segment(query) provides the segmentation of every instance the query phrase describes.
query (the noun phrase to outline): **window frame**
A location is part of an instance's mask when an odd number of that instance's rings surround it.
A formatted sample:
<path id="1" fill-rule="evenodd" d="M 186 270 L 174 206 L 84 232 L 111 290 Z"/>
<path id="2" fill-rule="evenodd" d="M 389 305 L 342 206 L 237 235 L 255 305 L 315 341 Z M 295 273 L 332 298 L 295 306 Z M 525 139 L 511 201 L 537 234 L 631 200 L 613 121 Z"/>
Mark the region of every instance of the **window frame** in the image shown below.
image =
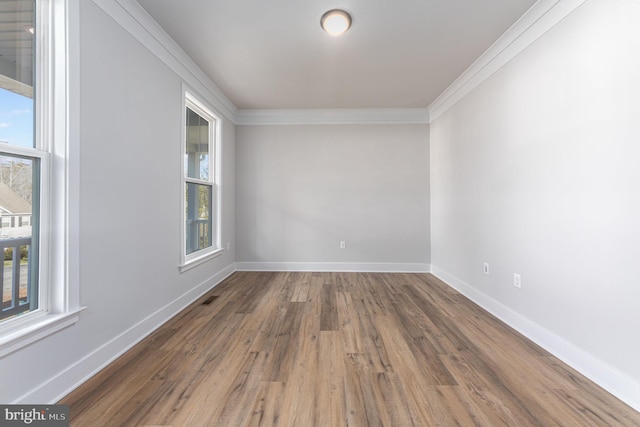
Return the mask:
<path id="1" fill-rule="evenodd" d="M 43 147 L 39 147 L 43 143 L 36 138 L 36 146 L 32 148 L 6 144 L 0 145 L 0 155 L 13 156 L 33 160 L 32 169 L 38 161 L 39 165 L 38 170 L 39 183 L 32 182 L 32 187 L 38 187 L 38 209 L 32 213 L 32 224 L 37 220 L 39 232 L 35 236 L 32 234 L 31 248 L 38 247 L 38 253 L 36 257 L 38 274 L 34 284 L 38 288 L 37 295 L 37 308 L 12 318 L 0 319 L 0 344 L 4 325 L 12 322 L 22 317 L 48 310 L 48 294 L 49 284 L 48 277 L 43 277 L 41 273 L 48 270 L 48 246 L 51 227 L 49 203 L 50 198 L 48 182 L 50 168 L 49 164 L 51 153 Z M 33 282 L 28 286 L 34 286 Z M 29 265 L 30 269 L 34 267 Z"/>
<path id="2" fill-rule="evenodd" d="M 222 254 L 223 250 L 221 243 L 221 202 L 222 198 L 221 171 L 221 145 L 222 121 L 219 115 L 192 93 L 189 89 L 185 88 L 183 96 L 182 111 L 182 127 L 180 164 L 181 178 L 180 206 L 181 210 L 181 255 L 179 271 L 184 272 Z M 187 232 L 186 199 L 185 195 L 187 183 L 211 186 L 210 208 L 212 241 L 209 247 L 187 254 Z M 187 145 L 187 126 L 186 119 L 187 107 L 209 123 L 209 173 L 208 180 L 188 177 L 188 172 L 185 168 L 185 157 Z"/>
<path id="3" fill-rule="evenodd" d="M 72 57 L 69 52 L 79 52 L 79 41 L 70 35 L 70 25 L 78 26 L 78 0 L 37 0 L 35 4 L 35 74 L 34 79 L 35 145 L 34 149 L 15 146 L 3 146 L 3 152 L 40 159 L 40 211 L 38 309 L 0 322 L 0 358 L 48 336 L 77 322 L 84 307 L 80 307 L 79 292 L 78 244 L 79 240 L 79 153 L 72 149 L 72 140 L 77 142 L 79 109 L 77 104 L 79 91 L 77 80 L 72 84 L 69 75 L 79 73 L 79 63 L 76 56 Z"/>

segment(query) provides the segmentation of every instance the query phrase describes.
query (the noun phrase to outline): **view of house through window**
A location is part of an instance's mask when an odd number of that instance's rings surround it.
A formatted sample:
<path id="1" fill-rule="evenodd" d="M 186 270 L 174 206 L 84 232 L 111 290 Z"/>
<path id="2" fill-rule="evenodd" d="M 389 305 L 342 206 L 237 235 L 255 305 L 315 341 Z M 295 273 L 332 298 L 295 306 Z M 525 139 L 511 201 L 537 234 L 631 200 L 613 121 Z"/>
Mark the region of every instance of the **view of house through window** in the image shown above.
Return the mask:
<path id="1" fill-rule="evenodd" d="M 35 136 L 34 80 L 34 68 L 35 0 L 7 0 L 0 2 L 0 89 L 0 247 L 3 253 L 3 267 L 0 271 L 2 298 L 0 321 L 7 319 L 38 308 L 38 275 L 39 185 L 42 154 L 38 152 Z"/>

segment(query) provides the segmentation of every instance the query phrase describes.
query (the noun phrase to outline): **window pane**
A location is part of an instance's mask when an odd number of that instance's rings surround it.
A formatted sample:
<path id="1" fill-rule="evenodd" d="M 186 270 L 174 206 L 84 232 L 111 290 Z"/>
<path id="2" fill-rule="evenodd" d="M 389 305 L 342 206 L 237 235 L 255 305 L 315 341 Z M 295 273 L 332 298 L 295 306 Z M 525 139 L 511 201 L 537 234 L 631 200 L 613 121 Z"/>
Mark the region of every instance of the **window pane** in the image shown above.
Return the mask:
<path id="1" fill-rule="evenodd" d="M 189 183 L 186 183 L 186 190 L 186 255 L 202 249 L 212 246 L 212 221 L 211 212 L 212 186 Z"/>
<path id="2" fill-rule="evenodd" d="M 36 309 L 38 300 L 37 272 L 38 237 L 39 165 L 40 160 L 7 155 L 0 155 L 0 247 L 3 252 L 3 267 L 0 271 L 0 277 L 2 285 L 2 310 L 0 314 L 0 319 L 14 316 L 27 311 Z"/>
<path id="3" fill-rule="evenodd" d="M 33 100 L 34 52 L 34 1 L 24 0 L 20 1 L 0 1 L 0 143 L 6 143 L 28 147 L 34 147 L 34 104 Z"/>
<path id="4" fill-rule="evenodd" d="M 209 122 L 191 109 L 186 108 L 186 139 L 185 170 L 187 173 L 187 177 L 208 181 L 209 179 Z"/>

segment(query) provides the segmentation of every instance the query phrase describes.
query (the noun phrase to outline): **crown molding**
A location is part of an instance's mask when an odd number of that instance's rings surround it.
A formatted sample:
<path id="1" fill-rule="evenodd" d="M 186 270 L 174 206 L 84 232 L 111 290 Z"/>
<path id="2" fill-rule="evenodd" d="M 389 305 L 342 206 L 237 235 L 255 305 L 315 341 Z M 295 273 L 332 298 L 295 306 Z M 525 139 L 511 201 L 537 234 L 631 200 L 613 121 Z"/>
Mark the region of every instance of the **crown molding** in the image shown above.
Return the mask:
<path id="1" fill-rule="evenodd" d="M 426 108 L 393 108 L 383 109 L 378 109 L 263 109 L 254 109 L 238 110 L 236 117 L 236 124 L 241 125 L 303 125 L 326 124 L 429 124 L 429 114 Z"/>
<path id="2" fill-rule="evenodd" d="M 446 111 L 534 42 L 584 3 L 587 0 L 539 0 L 492 45 L 439 96 L 428 107 L 430 120 L 433 120 Z"/>
<path id="3" fill-rule="evenodd" d="M 198 66 L 179 46 L 153 18 L 134 0 L 93 0 L 94 3 L 149 50 L 153 54 L 177 74 L 201 96 L 205 98 L 219 113 L 234 121 L 238 109 L 227 97 L 206 75 Z"/>

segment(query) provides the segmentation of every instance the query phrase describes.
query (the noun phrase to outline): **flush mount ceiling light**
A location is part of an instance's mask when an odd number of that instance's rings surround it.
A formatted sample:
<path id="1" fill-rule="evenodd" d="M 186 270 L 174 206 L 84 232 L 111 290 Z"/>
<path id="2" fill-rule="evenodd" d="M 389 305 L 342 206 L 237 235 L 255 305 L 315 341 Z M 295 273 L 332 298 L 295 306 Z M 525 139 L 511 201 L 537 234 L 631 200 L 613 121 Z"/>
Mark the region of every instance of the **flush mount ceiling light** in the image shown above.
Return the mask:
<path id="1" fill-rule="evenodd" d="M 324 30 L 328 33 L 333 36 L 337 36 L 343 34 L 350 28 L 351 24 L 351 17 L 345 10 L 334 9 L 327 12 L 322 16 L 321 21 L 321 25 Z"/>

